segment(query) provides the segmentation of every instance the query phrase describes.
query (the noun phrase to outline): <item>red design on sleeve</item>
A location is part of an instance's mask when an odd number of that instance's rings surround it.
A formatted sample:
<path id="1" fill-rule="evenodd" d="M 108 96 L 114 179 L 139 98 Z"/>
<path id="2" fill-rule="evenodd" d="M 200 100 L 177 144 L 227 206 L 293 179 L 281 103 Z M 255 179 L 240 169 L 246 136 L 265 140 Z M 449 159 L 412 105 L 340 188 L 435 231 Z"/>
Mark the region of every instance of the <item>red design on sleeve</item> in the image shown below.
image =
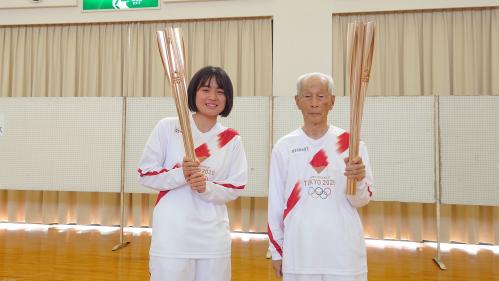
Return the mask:
<path id="1" fill-rule="evenodd" d="M 225 183 L 213 182 L 213 183 L 223 186 L 227 188 L 238 189 L 244 189 L 245 187 L 245 185 L 243 185 L 237 186 L 229 183 Z"/>
<path id="2" fill-rule="evenodd" d="M 276 250 L 281 256 L 282 258 L 282 249 L 279 244 L 275 241 L 272 233 L 270 229 L 270 227 L 268 224 L 268 233 L 269 239 L 272 244 Z"/>

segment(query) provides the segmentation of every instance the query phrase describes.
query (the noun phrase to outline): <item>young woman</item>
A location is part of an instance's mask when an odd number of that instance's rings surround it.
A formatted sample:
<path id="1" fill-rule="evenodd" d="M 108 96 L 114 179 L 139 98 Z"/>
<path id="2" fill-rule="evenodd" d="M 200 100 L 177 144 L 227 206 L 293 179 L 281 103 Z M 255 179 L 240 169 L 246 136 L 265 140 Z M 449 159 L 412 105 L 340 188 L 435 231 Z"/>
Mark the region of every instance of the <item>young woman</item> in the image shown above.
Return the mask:
<path id="1" fill-rule="evenodd" d="M 188 104 L 192 113 L 190 120 L 196 155 L 197 159 L 185 159 L 181 132 L 178 118 L 167 118 L 160 120 L 150 135 L 139 164 L 139 180 L 141 184 L 160 191 L 153 214 L 153 228 L 150 252 L 150 267 L 151 281 L 229 281 L 231 274 L 230 258 L 231 242 L 226 202 L 236 199 L 247 183 L 247 163 L 244 149 L 237 131 L 223 126 L 217 121 L 219 115 L 226 117 L 231 111 L 233 103 L 233 87 L 230 79 L 223 69 L 209 66 L 201 69 L 193 77 L 188 87 Z"/>

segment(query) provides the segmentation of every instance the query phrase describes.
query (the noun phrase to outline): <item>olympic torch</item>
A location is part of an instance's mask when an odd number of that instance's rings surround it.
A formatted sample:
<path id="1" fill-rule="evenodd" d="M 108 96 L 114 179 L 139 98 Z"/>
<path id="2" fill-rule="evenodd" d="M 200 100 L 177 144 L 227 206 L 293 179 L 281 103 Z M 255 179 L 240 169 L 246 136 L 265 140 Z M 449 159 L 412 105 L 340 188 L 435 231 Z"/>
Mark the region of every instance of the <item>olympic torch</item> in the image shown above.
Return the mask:
<path id="1" fill-rule="evenodd" d="M 164 30 L 157 31 L 157 36 L 158 46 L 165 72 L 170 84 L 175 103 L 181 129 L 185 154 L 187 159 L 192 160 L 196 159 L 189 116 L 190 113 L 188 108 L 187 89 L 185 75 L 185 54 L 183 41 L 181 32 L 179 28 L 168 27 Z"/>
<path id="2" fill-rule="evenodd" d="M 364 23 L 360 22 L 355 22 L 348 25 L 347 42 L 347 59 L 349 63 L 350 85 L 350 133 L 349 158 L 350 160 L 359 155 L 360 132 L 365 96 L 370 75 L 374 48 L 375 22 Z M 356 195 L 356 180 L 347 179 L 347 194 L 352 195 Z"/>

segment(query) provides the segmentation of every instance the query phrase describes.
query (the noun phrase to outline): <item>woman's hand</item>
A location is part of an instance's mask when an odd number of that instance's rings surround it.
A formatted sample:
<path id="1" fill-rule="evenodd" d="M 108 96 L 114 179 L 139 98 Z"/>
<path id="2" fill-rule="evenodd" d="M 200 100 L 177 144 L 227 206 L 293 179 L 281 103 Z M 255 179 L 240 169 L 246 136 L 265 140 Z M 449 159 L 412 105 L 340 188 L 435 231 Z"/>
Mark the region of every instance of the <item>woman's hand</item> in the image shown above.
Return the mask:
<path id="1" fill-rule="evenodd" d="M 182 164 L 183 173 L 186 180 L 187 181 L 190 176 L 195 173 L 200 171 L 199 168 L 200 163 L 199 162 L 198 160 L 191 160 L 184 157 Z"/>
<path id="2" fill-rule="evenodd" d="M 190 175 L 187 181 L 193 191 L 197 191 L 198 193 L 202 193 L 206 191 L 206 177 L 202 172 L 198 171 Z"/>

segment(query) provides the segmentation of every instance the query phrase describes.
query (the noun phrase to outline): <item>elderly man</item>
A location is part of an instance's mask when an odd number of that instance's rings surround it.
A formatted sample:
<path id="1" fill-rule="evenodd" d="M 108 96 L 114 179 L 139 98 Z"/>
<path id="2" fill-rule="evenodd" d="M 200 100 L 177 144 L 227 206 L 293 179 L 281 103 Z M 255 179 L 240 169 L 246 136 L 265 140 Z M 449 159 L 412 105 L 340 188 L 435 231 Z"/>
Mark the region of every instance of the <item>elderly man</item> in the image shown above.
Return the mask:
<path id="1" fill-rule="evenodd" d="M 349 134 L 341 129 L 328 124 L 328 113 L 333 107 L 335 99 L 332 92 L 333 82 L 331 77 L 321 73 L 308 73 L 298 79 L 297 86 L 296 105 L 303 115 L 304 125 L 280 139 L 273 148 L 270 171 L 269 194 L 268 231 L 273 267 L 278 277 L 283 277 L 284 281 L 356 281 L 367 280 L 367 264 L 365 244 L 362 225 L 356 208 L 366 205 L 371 198 L 372 175 L 365 143 L 360 143 L 360 156 L 348 161 Z M 346 195 L 347 178 L 355 180 L 357 184 L 356 195 Z"/>

